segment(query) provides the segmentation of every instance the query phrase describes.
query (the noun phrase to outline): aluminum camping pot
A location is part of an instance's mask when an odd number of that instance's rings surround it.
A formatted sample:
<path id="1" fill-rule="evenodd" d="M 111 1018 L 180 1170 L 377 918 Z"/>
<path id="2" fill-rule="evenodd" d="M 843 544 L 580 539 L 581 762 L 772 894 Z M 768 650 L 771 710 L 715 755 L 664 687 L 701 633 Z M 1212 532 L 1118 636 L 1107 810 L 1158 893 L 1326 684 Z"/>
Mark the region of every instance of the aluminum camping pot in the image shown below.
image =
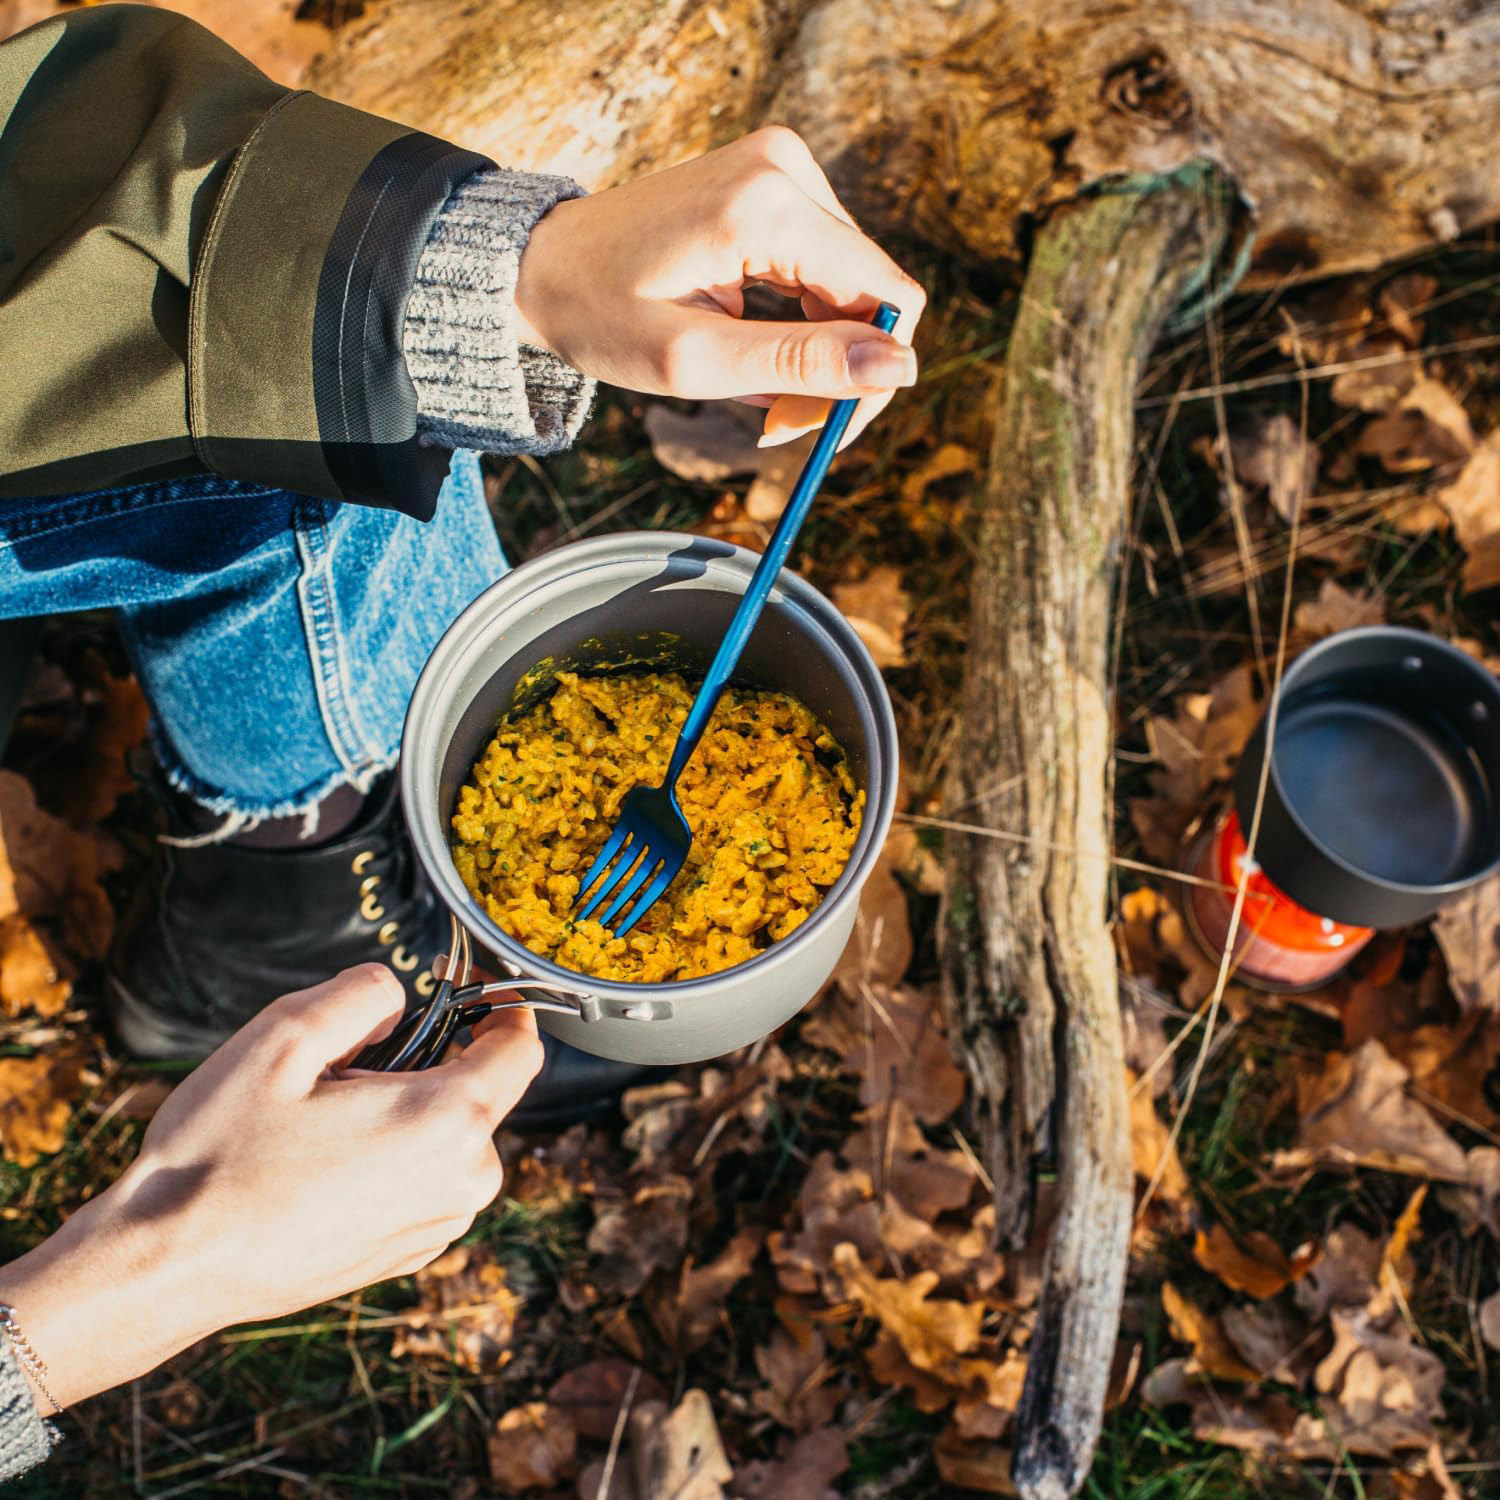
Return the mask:
<path id="1" fill-rule="evenodd" d="M 1336 633 L 1301 654 L 1282 677 L 1255 858 L 1274 885 L 1310 912 L 1335 922 L 1377 929 L 1420 921 L 1500 867 L 1500 689 L 1493 675 L 1465 653 L 1426 632 L 1378 625 Z M 1267 752 L 1269 712 L 1247 745 L 1236 775 L 1235 800 L 1241 825 L 1250 826 Z"/>
<path id="2" fill-rule="evenodd" d="M 420 675 L 407 713 L 399 778 L 406 821 L 420 865 L 442 899 L 467 930 L 483 963 L 497 974 L 524 978 L 579 1001 L 579 1015 L 538 1013 L 540 1026 L 583 1051 L 626 1062 L 667 1065 L 719 1056 L 769 1033 L 812 998 L 832 971 L 852 931 L 861 892 L 884 842 L 894 808 L 898 760 L 895 720 L 882 680 L 865 646 L 831 603 L 801 578 L 783 571 L 745 652 L 736 681 L 793 694 L 821 719 L 842 746 L 867 801 L 849 863 L 812 915 L 791 934 L 744 964 L 706 977 L 653 985 L 584 977 L 533 953 L 495 924 L 471 897 L 449 857 L 449 822 L 460 788 L 503 715 L 546 696 L 559 670 L 650 669 L 703 672 L 759 560 L 756 554 L 720 541 L 667 532 L 631 532 L 569 544 L 511 571 L 475 600 L 443 635 Z"/>

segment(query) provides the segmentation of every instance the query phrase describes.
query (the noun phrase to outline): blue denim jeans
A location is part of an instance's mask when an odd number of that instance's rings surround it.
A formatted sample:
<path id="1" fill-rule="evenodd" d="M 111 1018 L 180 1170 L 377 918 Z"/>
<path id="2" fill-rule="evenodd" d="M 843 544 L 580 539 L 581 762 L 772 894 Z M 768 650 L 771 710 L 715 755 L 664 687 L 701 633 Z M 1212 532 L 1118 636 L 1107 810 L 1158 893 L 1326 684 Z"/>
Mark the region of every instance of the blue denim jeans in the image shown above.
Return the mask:
<path id="1" fill-rule="evenodd" d="M 0 501 L 0 616 L 19 616 L 112 607 L 151 709 L 154 745 L 169 781 L 234 828 L 304 811 L 346 783 L 364 791 L 397 757 L 405 708 L 429 650 L 465 605 L 507 569 L 486 507 L 476 454 L 456 453 L 432 522 L 422 523 L 396 512 L 336 503 L 210 476 L 66 496 Z"/>

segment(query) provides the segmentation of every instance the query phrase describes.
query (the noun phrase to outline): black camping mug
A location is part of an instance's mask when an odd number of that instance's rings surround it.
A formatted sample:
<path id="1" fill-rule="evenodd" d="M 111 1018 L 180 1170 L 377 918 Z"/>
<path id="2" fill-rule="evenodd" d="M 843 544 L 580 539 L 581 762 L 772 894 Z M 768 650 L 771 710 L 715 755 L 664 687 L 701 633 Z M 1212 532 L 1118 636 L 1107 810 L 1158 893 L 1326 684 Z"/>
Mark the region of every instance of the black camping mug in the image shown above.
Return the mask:
<path id="1" fill-rule="evenodd" d="M 1493 674 L 1461 650 L 1427 633 L 1399 627 L 1373 626 L 1342 631 L 1309 648 L 1285 671 L 1277 694 L 1274 730 L 1255 855 L 1267 877 L 1302 907 L 1333 921 L 1375 928 L 1402 926 L 1427 918 L 1456 895 L 1500 868 L 1500 688 Z M 1266 761 L 1272 714 L 1268 711 L 1246 747 L 1237 772 L 1234 795 L 1240 822 L 1250 827 Z"/>

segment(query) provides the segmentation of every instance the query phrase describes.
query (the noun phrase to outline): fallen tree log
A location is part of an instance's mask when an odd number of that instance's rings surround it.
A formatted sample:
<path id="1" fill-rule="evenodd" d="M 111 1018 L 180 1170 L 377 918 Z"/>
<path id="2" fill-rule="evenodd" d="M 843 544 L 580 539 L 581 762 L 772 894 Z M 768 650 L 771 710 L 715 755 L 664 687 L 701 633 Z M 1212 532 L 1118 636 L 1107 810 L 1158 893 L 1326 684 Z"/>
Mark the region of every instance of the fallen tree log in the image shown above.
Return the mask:
<path id="1" fill-rule="evenodd" d="M 1257 0 L 589 0 L 558 6 L 547 0 L 372 0 L 365 17 L 343 28 L 304 79 L 309 86 L 490 153 L 506 164 L 572 173 L 592 189 L 686 158 L 763 122 L 785 122 L 803 133 L 849 203 L 876 225 L 901 225 L 982 260 L 1018 255 L 1024 221 L 1111 173 L 1171 171 L 1195 159 L 1216 163 L 1252 205 L 1258 222 L 1253 277 L 1266 281 L 1373 266 L 1500 217 L 1500 177 L 1489 164 L 1500 113 L 1500 9 L 1463 0 L 1305 0 L 1274 7 Z"/>
<path id="2" fill-rule="evenodd" d="M 961 725 L 944 795 L 948 819 L 1026 833 L 1026 844 L 950 833 L 940 943 L 956 1038 L 966 1060 L 997 1192 L 997 1219 L 1017 1249 L 1026 1239 L 1038 1162 L 1053 1157 L 1059 1165 L 1058 1212 L 1048 1247 L 1044 1288 L 1017 1420 L 1016 1479 L 1027 1496 L 1066 1496 L 1083 1480 L 1099 1429 L 1123 1291 L 1133 1196 L 1132 1158 L 1114 949 L 1107 930 L 1112 744 L 1109 637 L 1116 557 L 1127 513 L 1133 444 L 1133 396 L 1143 362 L 1180 295 L 1214 264 L 1229 225 L 1228 194 L 1211 171 L 1188 169 L 1128 190 L 1090 195 L 1058 211 L 1037 234 L 1009 350 L 990 463 L 973 515 L 975 568 Z"/>

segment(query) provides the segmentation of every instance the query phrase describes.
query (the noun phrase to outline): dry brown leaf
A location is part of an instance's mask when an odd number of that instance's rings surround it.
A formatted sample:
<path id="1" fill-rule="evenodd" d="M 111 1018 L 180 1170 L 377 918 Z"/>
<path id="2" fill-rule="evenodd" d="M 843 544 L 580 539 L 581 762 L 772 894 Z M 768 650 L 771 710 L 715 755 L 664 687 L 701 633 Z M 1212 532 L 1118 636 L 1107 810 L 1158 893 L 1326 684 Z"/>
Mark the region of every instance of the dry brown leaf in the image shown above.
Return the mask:
<path id="1" fill-rule="evenodd" d="M 1482 1338 L 1490 1348 L 1500 1351 L 1500 1290 L 1485 1298 L 1480 1304 L 1478 1310 L 1478 1323 Z"/>
<path id="2" fill-rule="evenodd" d="M 510 1361 L 522 1298 L 508 1286 L 504 1267 L 495 1262 L 487 1246 L 455 1246 L 415 1275 L 420 1306 L 403 1314 L 391 1350 L 392 1358 L 425 1357 L 446 1361 L 452 1357 L 459 1367 L 477 1374 L 498 1369 Z"/>
<path id="3" fill-rule="evenodd" d="M 99 884 L 100 877 L 118 866 L 119 854 L 112 844 L 94 835 L 80 833 L 41 810 L 27 781 L 10 771 L 0 770 L 0 918 L 18 912 L 26 917 L 55 917 L 70 934 L 70 946 L 89 958 L 101 958 L 107 952 L 113 924 L 110 906 Z"/>
<path id="4" fill-rule="evenodd" d="M 939 1279 L 933 1272 L 920 1272 L 906 1279 L 876 1277 L 866 1269 L 854 1245 L 836 1246 L 832 1264 L 842 1280 L 846 1293 L 861 1309 L 895 1337 L 904 1355 L 915 1367 L 954 1387 L 964 1388 L 972 1377 L 969 1358 L 979 1347 L 981 1326 L 985 1313 L 983 1305 L 930 1297 Z"/>
<path id="5" fill-rule="evenodd" d="M 796 1233 L 772 1232 L 767 1245 L 781 1285 L 788 1292 L 811 1295 L 826 1290 L 825 1280 L 831 1273 L 833 1250 L 842 1243 L 852 1243 L 863 1260 L 874 1264 L 881 1252 L 879 1210 L 869 1172 L 857 1168 L 841 1169 L 830 1151 L 816 1156 L 798 1193 L 802 1224 Z"/>
<path id="6" fill-rule="evenodd" d="M 933 1224 L 929 1219 L 910 1212 L 888 1192 L 880 1210 L 880 1233 L 883 1246 L 903 1267 L 933 1271 L 939 1276 L 941 1285 L 974 1299 L 993 1289 L 1004 1272 L 1004 1261 L 994 1249 L 994 1206 L 989 1203 L 967 1218 L 961 1227 L 951 1230 Z"/>
<path id="7" fill-rule="evenodd" d="M 950 531 L 966 507 L 963 499 L 953 503 L 928 499 L 928 491 L 932 486 L 959 474 L 974 472 L 978 467 L 978 456 L 972 448 L 957 443 L 945 442 L 929 450 L 915 469 L 903 478 L 900 494 L 900 508 L 907 525 L 920 536 Z"/>
<path id="8" fill-rule="evenodd" d="M 1134 1076 L 1127 1070 L 1126 1081 L 1130 1105 L 1131 1149 L 1135 1175 L 1144 1183 L 1159 1180 L 1156 1193 L 1158 1199 L 1169 1206 L 1180 1207 L 1189 1204 L 1191 1192 L 1190 1184 L 1170 1135 L 1169 1127 L 1156 1111 L 1150 1090 L 1137 1088 Z"/>
<path id="9" fill-rule="evenodd" d="M 44 761 L 36 767 L 32 780 L 39 802 L 77 829 L 88 829 L 111 815 L 120 798 L 136 786 L 127 764 L 127 754 L 145 739 L 149 706 L 133 676 L 113 676 L 99 652 L 91 650 L 86 653 L 75 691 L 80 702 L 74 731 L 50 749 Z"/>
<path id="10" fill-rule="evenodd" d="M 1347 629 L 1385 623 L 1385 613 L 1383 603 L 1361 590 L 1346 590 L 1330 578 L 1322 582 L 1317 598 L 1298 605 L 1294 617 L 1295 633 L 1301 643 L 1309 644 L 1328 635 Z"/>
<path id="11" fill-rule="evenodd" d="M 1378 1041 L 1371 1040 L 1353 1054 L 1331 1053 L 1320 1072 L 1298 1079 L 1300 1121 L 1296 1147 L 1272 1155 L 1275 1170 L 1292 1171 L 1317 1166 L 1361 1166 L 1457 1181 L 1466 1180 L 1466 1162 L 1461 1148 L 1406 1089 L 1411 1075 Z"/>
<path id="12" fill-rule="evenodd" d="M 1149 1090 L 1157 1097 L 1171 1085 L 1174 1071 L 1166 1055 L 1169 1045 L 1165 1022 L 1174 1016 L 1175 1006 L 1148 978 L 1132 972 L 1122 971 L 1119 976 L 1119 995 L 1125 1060 L 1132 1073 L 1139 1078 L 1149 1076 Z"/>
<path id="13" fill-rule="evenodd" d="M 1409 473 L 1463 461 L 1474 451 L 1476 440 L 1466 412 L 1455 396 L 1440 382 L 1424 375 L 1415 379 L 1392 408 L 1365 425 L 1354 445 L 1354 453 L 1377 458 L 1389 473 Z"/>
<path id="14" fill-rule="evenodd" d="M 755 524 L 776 521 L 817 436 L 812 433 L 786 444 L 763 448 L 756 446 L 763 426 L 763 415 L 758 409 L 728 401 L 704 401 L 691 415 L 657 402 L 647 407 L 644 422 L 655 459 L 672 473 L 687 480 L 715 483 L 741 474 L 755 476 L 742 505 L 744 515 Z"/>
<path id="15" fill-rule="evenodd" d="M 1435 278 L 1421 272 L 1406 272 L 1394 278 L 1380 290 L 1379 301 L 1381 311 L 1394 334 L 1410 347 L 1416 348 L 1421 343 L 1423 324 L 1419 315 L 1437 292 L 1438 284 Z"/>
<path id="16" fill-rule="evenodd" d="M 493 1483 L 508 1494 L 537 1489 L 550 1489 L 571 1478 L 576 1471 L 577 1432 L 565 1413 L 546 1402 L 531 1402 L 508 1409 L 486 1436 L 489 1472 Z"/>
<path id="17" fill-rule="evenodd" d="M 950 1427 L 940 1436 L 933 1449 L 939 1476 L 945 1483 L 963 1490 L 1013 1497 L 1019 1493 L 1011 1477 L 1012 1449 L 1008 1446 L 993 1442 L 972 1442 L 966 1440 Z"/>
<path id="18" fill-rule="evenodd" d="M 763 550 L 769 540 L 771 528 L 750 518 L 741 500 L 732 493 L 726 492 L 718 498 L 712 507 L 698 522 L 686 529 L 692 534 L 707 537 L 758 552 Z"/>
<path id="19" fill-rule="evenodd" d="M 862 891 L 854 928 L 831 978 L 848 995 L 857 995 L 862 985 L 889 987 L 900 982 L 908 968 L 914 950 L 906 895 L 897 876 L 909 851 L 911 842 L 894 832 L 887 840 Z"/>
<path id="20" fill-rule="evenodd" d="M 1441 1394 L 1445 1371 L 1438 1356 L 1416 1344 L 1392 1297 L 1379 1292 L 1366 1308 L 1331 1311 L 1334 1347 L 1316 1368 L 1315 1388 L 1333 1399 L 1322 1404 L 1324 1416 L 1351 1452 L 1389 1457 L 1402 1448 L 1426 1448 L 1435 1438 L 1435 1425 L 1444 1419 Z"/>
<path id="21" fill-rule="evenodd" d="M 839 1054 L 843 1071 L 860 1077 L 860 1101 L 869 1109 L 893 1099 L 901 1101 L 925 1124 L 940 1124 L 960 1106 L 967 1082 L 952 1057 L 942 1023 L 941 997 L 936 989 L 919 990 L 904 986 L 864 984 L 854 996 L 836 988 L 804 1025 L 802 1034 L 805 1041 Z"/>
<path id="22" fill-rule="evenodd" d="M 1320 457 L 1319 447 L 1308 439 L 1298 422 L 1286 413 L 1254 413 L 1230 433 L 1229 446 L 1235 473 L 1247 486 L 1266 489 L 1270 503 L 1283 520 L 1290 524 L 1305 501 L 1315 493 Z"/>
<path id="23" fill-rule="evenodd" d="M 1242 750 L 1262 714 L 1250 666 L 1243 666 L 1227 674 L 1209 693 L 1190 693 L 1177 698 L 1172 716 L 1152 716 L 1146 736 L 1152 753 L 1162 766 L 1150 775 L 1153 797 L 1132 799 L 1130 815 L 1152 859 L 1174 867 L 1183 855 L 1182 843 L 1186 829 L 1202 815 L 1211 790 L 1227 782 Z"/>
<path id="24" fill-rule="evenodd" d="M 662 1403 L 644 1403 L 630 1417 L 632 1464 L 639 1500 L 722 1500 L 724 1486 L 734 1473 L 725 1453 L 709 1399 L 701 1389 L 689 1389 L 669 1414 Z"/>
<path id="25" fill-rule="evenodd" d="M 1162 1305 L 1167 1314 L 1173 1336 L 1192 1350 L 1187 1366 L 1188 1373 L 1233 1381 L 1252 1381 L 1258 1378 L 1257 1372 L 1244 1362 L 1229 1341 L 1219 1320 L 1183 1296 L 1171 1282 L 1164 1282 L 1161 1291 Z"/>
<path id="26" fill-rule="evenodd" d="M 1294 1274 L 1292 1262 L 1269 1235 L 1261 1231 L 1249 1231 L 1237 1240 L 1222 1224 L 1216 1224 L 1208 1231 L 1198 1230 L 1195 1241 L 1194 1257 L 1202 1267 L 1218 1277 L 1226 1286 L 1259 1299 L 1274 1296 L 1290 1283 Z"/>
<path id="27" fill-rule="evenodd" d="M 664 1399 L 665 1392 L 660 1382 L 648 1372 L 624 1359 L 607 1357 L 577 1367 L 560 1377 L 547 1391 L 547 1404 L 562 1411 L 580 1436 L 607 1443 L 611 1437 L 628 1394 L 632 1405 Z"/>
<path id="28" fill-rule="evenodd" d="M 1376 1294 L 1384 1245 L 1350 1224 L 1342 1224 L 1332 1230 L 1294 1289 L 1294 1298 L 1302 1312 L 1314 1323 L 1322 1321 L 1333 1308 L 1362 1307 Z"/>
<path id="29" fill-rule="evenodd" d="M 883 563 L 873 568 L 861 580 L 834 585 L 832 592 L 834 602 L 864 643 L 879 668 L 904 666 L 906 662 L 903 639 L 911 613 L 911 596 L 902 584 L 900 569 Z"/>
<path id="30" fill-rule="evenodd" d="M 1314 1366 L 1313 1350 L 1320 1334 L 1278 1304 L 1263 1304 L 1252 1307 L 1230 1306 L 1220 1314 L 1220 1325 L 1231 1347 L 1260 1378 L 1303 1387 Z"/>
<path id="31" fill-rule="evenodd" d="M 1457 538 L 1468 554 L 1462 576 L 1465 589 L 1471 591 L 1491 586 L 1500 581 L 1500 429 L 1495 429 L 1472 452 L 1457 477 L 1436 492 L 1434 498 L 1451 517 Z"/>
<path id="32" fill-rule="evenodd" d="M 729 1493 L 739 1500 L 839 1500 L 832 1483 L 849 1467 L 848 1442 L 844 1433 L 830 1428 L 804 1434 L 789 1445 L 775 1461 L 756 1461 L 741 1466 Z"/>
<path id="33" fill-rule="evenodd" d="M 783 1326 L 772 1331 L 769 1342 L 755 1349 L 755 1363 L 766 1386 L 752 1393 L 752 1404 L 781 1425 L 798 1434 L 826 1427 L 831 1421 L 841 1396 L 841 1386 L 829 1383 L 837 1371 L 827 1356 L 827 1343 L 822 1333 L 813 1328 L 801 1339 Z"/>
<path id="34" fill-rule="evenodd" d="M 1418 1098 L 1431 1099 L 1441 1115 L 1489 1132 L 1500 1129 L 1500 1114 L 1492 1100 L 1500 1100 L 1500 1014 L 1486 1010 L 1472 1010 L 1453 1025 L 1428 1025 L 1387 1039 L 1390 1052 L 1409 1070 Z"/>
<path id="35" fill-rule="evenodd" d="M 1313 287 L 1288 310 L 1290 326 L 1277 336 L 1277 347 L 1288 357 L 1300 356 L 1310 364 L 1326 364 L 1346 358 L 1351 350 L 1362 341 L 1374 317 L 1364 285 L 1355 278 L 1341 278 Z"/>
<path id="36" fill-rule="evenodd" d="M 593 1259 L 591 1268 L 601 1289 L 632 1297 L 640 1292 L 653 1273 L 680 1265 L 686 1250 L 689 1212 L 693 1185 L 683 1177 L 669 1175 L 600 1189 L 596 1197 L 595 1220 L 585 1243 Z"/>
<path id="37" fill-rule="evenodd" d="M 966 1207 L 978 1179 L 971 1158 L 960 1150 L 946 1150 L 932 1146 L 923 1134 L 909 1106 L 901 1098 L 892 1098 L 886 1107 L 869 1109 L 861 1116 L 862 1127 L 848 1138 L 841 1153 L 853 1168 L 867 1175 L 878 1199 L 888 1194 L 903 1208 L 929 1222 L 942 1213 Z"/>
<path id="38" fill-rule="evenodd" d="M 694 1352 L 705 1345 L 724 1319 L 724 1301 L 749 1271 L 763 1244 L 764 1230 L 757 1225 L 740 1230 L 718 1256 L 703 1266 L 695 1266 L 689 1257 L 674 1288 L 660 1290 L 648 1297 L 647 1310 L 663 1340 L 680 1356 Z"/>
<path id="39" fill-rule="evenodd" d="M 1325 1420 L 1298 1410 L 1284 1394 L 1272 1391 L 1252 1398 L 1238 1387 L 1213 1384 L 1192 1373 L 1189 1360 L 1169 1360 L 1152 1371 L 1142 1386 L 1142 1397 L 1150 1404 L 1162 1406 L 1186 1403 L 1192 1408 L 1192 1434 L 1202 1441 L 1218 1443 L 1269 1458 L 1299 1460 L 1339 1461 L 1341 1451 Z"/>
<path id="40" fill-rule="evenodd" d="M 63 1144 L 81 1079 L 81 1056 L 73 1049 L 33 1056 L 0 1058 L 0 1149 L 8 1159 L 23 1168 L 34 1166 L 41 1157 L 59 1150 Z"/>
<path id="41" fill-rule="evenodd" d="M 1399 339 L 1381 338 L 1362 341 L 1349 349 L 1346 358 L 1351 362 L 1359 362 L 1361 367 L 1336 374 L 1330 386 L 1330 395 L 1337 404 L 1373 413 L 1383 413 L 1396 410 L 1404 396 L 1423 375 L 1421 360 L 1418 356 L 1407 351 Z"/>
<path id="42" fill-rule="evenodd" d="M 1462 893 L 1439 912 L 1431 928 L 1446 961 L 1451 990 L 1463 1011 L 1479 1010 L 1500 1011 L 1500 876 L 1494 876 Z"/>
<path id="43" fill-rule="evenodd" d="M 65 1008 L 72 992 L 71 980 L 54 956 L 41 932 L 26 918 L 17 913 L 0 921 L 0 1010 L 12 1017 L 30 1008 L 43 1018 L 57 1015 Z"/>
<path id="44" fill-rule="evenodd" d="M 1164 984 L 1175 983 L 1176 997 L 1183 1008 L 1191 1010 L 1215 990 L 1219 966 L 1191 936 L 1179 906 L 1160 891 L 1146 885 L 1122 895 L 1115 932 L 1127 969 L 1134 975 L 1147 975 Z M 1244 987 L 1232 985 L 1225 992 L 1232 1011 Z M 1152 1092 L 1161 1092 L 1156 1080 L 1164 1071 L 1169 1082 L 1170 1070 L 1158 1069 L 1152 1080 Z"/>

